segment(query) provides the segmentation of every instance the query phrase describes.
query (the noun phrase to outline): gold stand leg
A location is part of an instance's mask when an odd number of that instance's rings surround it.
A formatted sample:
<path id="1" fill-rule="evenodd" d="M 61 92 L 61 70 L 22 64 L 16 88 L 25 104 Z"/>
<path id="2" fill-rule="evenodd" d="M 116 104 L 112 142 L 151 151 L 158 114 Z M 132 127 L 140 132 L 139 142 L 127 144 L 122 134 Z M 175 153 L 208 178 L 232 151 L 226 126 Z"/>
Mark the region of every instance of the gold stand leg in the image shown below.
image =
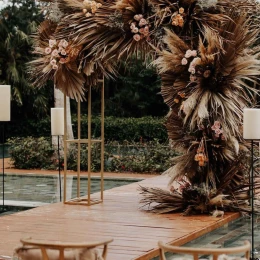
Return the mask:
<path id="1" fill-rule="evenodd" d="M 80 195 L 80 174 L 81 170 L 80 166 L 81 152 L 81 145 L 80 141 L 81 137 L 81 105 L 80 98 L 78 98 L 77 117 L 78 115 L 77 121 L 78 119 L 78 139 L 79 141 L 77 145 L 77 196 L 79 199 Z"/>
<path id="2" fill-rule="evenodd" d="M 104 78 L 98 82 L 102 82 L 101 91 L 101 139 L 92 139 L 92 134 L 91 129 L 92 121 L 92 90 L 90 86 L 88 88 L 88 138 L 86 139 L 81 139 L 81 104 L 78 100 L 77 114 L 78 126 L 78 139 L 68 140 L 67 137 L 67 123 L 66 100 L 66 96 L 64 95 L 64 149 L 64 191 L 63 202 L 67 204 L 89 205 L 97 204 L 102 202 L 104 198 L 104 193 L 103 195 L 104 187 L 104 109 L 105 111 L 104 104 Z M 68 201 L 66 199 L 66 189 L 67 167 L 67 161 L 68 143 L 77 143 L 77 149 L 78 147 L 77 156 L 77 198 L 73 198 Z M 101 147 L 101 160 L 100 183 L 100 199 L 91 199 L 91 168 L 92 160 L 92 143 L 100 143 Z M 81 149 L 81 143 L 87 144 L 88 160 L 88 185 L 87 198 L 80 198 L 80 179 L 81 169 L 80 165 Z"/>
<path id="3" fill-rule="evenodd" d="M 104 182 L 104 93 L 105 85 L 104 87 L 105 82 L 104 77 L 103 75 L 103 80 L 101 90 L 101 178 L 100 183 L 101 183 L 100 187 L 101 193 L 101 200 L 103 201 Z"/>
<path id="4" fill-rule="evenodd" d="M 88 90 L 88 205 L 92 204 L 91 203 L 90 199 L 91 191 L 91 112 L 92 114 L 91 107 L 91 87 L 89 87 Z"/>
<path id="5" fill-rule="evenodd" d="M 63 197 L 63 203 L 67 202 L 66 201 L 66 191 L 67 185 L 66 187 L 67 173 L 67 140 L 67 109 L 66 96 L 64 93 L 64 134 L 63 138 L 64 152 L 64 174 L 63 178 L 64 178 Z"/>

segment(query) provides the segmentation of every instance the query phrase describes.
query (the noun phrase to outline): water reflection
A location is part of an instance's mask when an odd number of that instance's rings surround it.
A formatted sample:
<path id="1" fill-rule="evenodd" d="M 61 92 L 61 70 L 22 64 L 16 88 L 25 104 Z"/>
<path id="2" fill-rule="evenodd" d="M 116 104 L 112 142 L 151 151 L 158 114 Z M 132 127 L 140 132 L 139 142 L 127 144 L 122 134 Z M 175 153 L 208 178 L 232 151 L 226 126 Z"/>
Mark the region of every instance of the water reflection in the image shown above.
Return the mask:
<path id="1" fill-rule="evenodd" d="M 59 185 L 58 176 L 35 175 L 30 175 L 6 174 L 5 177 L 5 200 L 24 201 L 52 203 L 60 201 Z M 120 186 L 129 184 L 138 181 L 131 179 L 104 179 L 104 188 L 105 190 Z M 67 199 L 76 197 L 77 187 L 77 180 L 75 176 L 67 176 Z M 80 196 L 85 196 L 88 192 L 88 182 L 87 177 L 81 177 L 81 183 Z M 91 193 L 94 193 L 100 191 L 100 180 L 97 178 L 92 178 L 91 185 Z M 2 190 L 2 182 L 0 179 L 0 201 L 3 197 Z M 62 179 L 62 190 L 63 188 L 63 177 Z"/>

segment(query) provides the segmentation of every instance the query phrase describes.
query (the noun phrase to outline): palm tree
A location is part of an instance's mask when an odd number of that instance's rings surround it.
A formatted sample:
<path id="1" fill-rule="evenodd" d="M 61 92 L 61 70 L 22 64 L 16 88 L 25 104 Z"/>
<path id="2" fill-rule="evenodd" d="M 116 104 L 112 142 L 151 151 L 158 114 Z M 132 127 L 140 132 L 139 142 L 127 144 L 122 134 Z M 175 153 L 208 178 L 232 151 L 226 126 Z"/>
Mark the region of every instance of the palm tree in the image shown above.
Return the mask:
<path id="1" fill-rule="evenodd" d="M 46 91 L 39 89 L 35 89 L 30 83 L 27 78 L 27 73 L 25 64 L 32 58 L 31 49 L 32 44 L 29 36 L 36 28 L 38 16 L 31 14 L 30 18 L 27 13 L 23 12 L 24 8 L 28 8 L 35 2 L 31 1 L 26 1 L 27 7 L 16 6 L 16 2 L 0 11 L 0 84 L 7 84 L 12 86 L 12 98 L 14 109 L 13 109 L 15 118 L 21 114 L 24 116 L 28 116 L 33 113 L 38 116 L 46 114 L 48 110 L 48 95 L 46 95 Z M 30 105 L 31 109 L 27 110 Z M 19 107 L 19 109 L 15 109 L 15 108 Z"/>

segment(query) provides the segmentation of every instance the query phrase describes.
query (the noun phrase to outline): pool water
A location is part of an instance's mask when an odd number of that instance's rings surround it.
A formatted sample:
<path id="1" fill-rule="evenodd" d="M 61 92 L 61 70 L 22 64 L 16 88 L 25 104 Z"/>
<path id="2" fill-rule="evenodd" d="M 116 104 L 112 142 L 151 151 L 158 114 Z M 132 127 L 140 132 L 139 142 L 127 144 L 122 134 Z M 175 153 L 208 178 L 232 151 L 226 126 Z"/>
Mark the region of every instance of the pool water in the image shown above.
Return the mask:
<path id="1" fill-rule="evenodd" d="M 245 240 L 251 241 L 251 219 L 248 217 L 242 217 L 225 225 L 200 237 L 184 245 L 184 246 L 196 248 L 200 247 L 205 248 L 209 248 L 232 247 L 241 246 Z M 256 216 L 255 220 L 254 231 L 254 247 L 258 253 L 255 254 L 255 260 L 256 258 L 260 259 L 260 218 Z M 189 257 L 191 256 L 179 255 L 170 253 L 166 253 L 166 259 L 171 260 L 177 257 Z M 205 255 L 201 257 L 205 259 Z M 158 260 L 158 257 L 153 260 Z"/>
<path id="2" fill-rule="evenodd" d="M 8 204 L 8 201 L 13 203 L 18 201 L 20 206 L 27 206 L 29 202 L 33 206 L 39 206 L 45 203 L 54 203 L 60 201 L 59 180 L 57 175 L 34 175 L 32 174 L 28 175 L 10 174 L 6 174 L 5 177 L 4 187 L 5 191 L 4 196 L 5 204 Z M 140 180 L 136 179 L 104 179 L 104 188 L 105 190 L 120 186 L 129 184 Z M 67 199 L 74 198 L 76 197 L 77 187 L 77 176 L 67 176 Z M 100 191 L 100 178 L 91 178 L 91 193 L 94 193 Z M 80 196 L 83 196 L 87 194 L 88 180 L 85 176 L 81 178 L 80 184 L 81 182 Z M 4 199 L 3 198 L 2 187 L 2 177 L 0 174 L 0 200 Z M 63 195 L 63 177 L 61 180 L 62 190 Z"/>

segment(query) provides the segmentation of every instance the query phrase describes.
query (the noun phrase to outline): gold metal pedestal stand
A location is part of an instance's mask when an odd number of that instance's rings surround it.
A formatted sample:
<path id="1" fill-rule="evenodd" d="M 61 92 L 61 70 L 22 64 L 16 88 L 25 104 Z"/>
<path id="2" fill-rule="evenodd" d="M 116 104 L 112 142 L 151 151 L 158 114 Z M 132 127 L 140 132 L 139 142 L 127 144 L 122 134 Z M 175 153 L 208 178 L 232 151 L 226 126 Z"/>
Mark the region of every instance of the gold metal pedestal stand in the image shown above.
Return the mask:
<path id="1" fill-rule="evenodd" d="M 67 137 L 67 123 L 66 102 L 66 98 L 64 95 L 64 125 L 65 123 L 64 132 L 64 188 L 63 201 L 65 204 L 90 205 L 97 204 L 103 202 L 104 178 L 104 79 L 98 82 L 103 84 L 101 84 L 101 139 L 91 139 L 91 119 L 92 115 L 91 110 L 91 87 L 88 87 L 88 139 L 81 139 L 81 103 L 82 102 L 78 101 L 77 117 L 78 123 L 78 139 L 68 140 Z M 77 143 L 77 197 L 67 200 L 66 196 L 67 188 L 67 163 L 68 143 Z M 95 194 L 95 198 L 91 198 L 91 149 L 93 143 L 101 143 L 101 160 L 100 183 L 100 199 L 98 194 Z M 87 196 L 83 197 L 80 197 L 80 180 L 81 172 L 80 165 L 81 149 L 81 144 L 87 144 L 88 154 L 88 179 Z"/>

